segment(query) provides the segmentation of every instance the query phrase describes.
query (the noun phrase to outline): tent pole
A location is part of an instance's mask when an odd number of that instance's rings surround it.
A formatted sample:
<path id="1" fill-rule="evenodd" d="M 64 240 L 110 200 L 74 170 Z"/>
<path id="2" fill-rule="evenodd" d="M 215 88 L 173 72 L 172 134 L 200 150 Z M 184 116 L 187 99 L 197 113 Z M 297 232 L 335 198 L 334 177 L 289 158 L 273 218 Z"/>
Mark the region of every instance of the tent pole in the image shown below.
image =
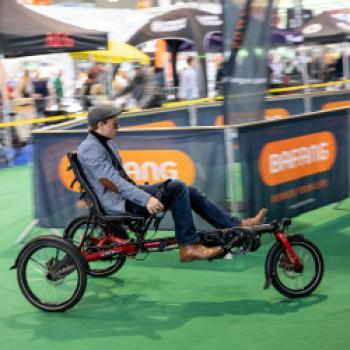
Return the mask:
<path id="1" fill-rule="evenodd" d="M 348 45 L 345 41 L 342 46 L 342 50 L 343 66 L 343 80 L 347 80 L 349 77 L 349 57 L 347 53 L 348 49 Z M 345 88 L 347 84 L 346 82 L 345 86 Z"/>
<path id="2" fill-rule="evenodd" d="M 302 70 L 301 69 L 302 75 L 302 81 L 303 85 L 308 85 L 309 83 L 308 69 L 307 56 L 306 49 L 303 47 L 301 47 L 300 54 L 300 58 Z M 306 91 L 308 91 L 307 89 Z"/>
<path id="3" fill-rule="evenodd" d="M 3 54 L 0 54 L 0 88 L 2 100 L 2 105 L 3 121 L 5 122 L 9 122 L 10 120 L 10 113 L 7 90 L 7 85 L 5 73 L 4 62 L 4 58 L 5 58 Z M 12 147 L 12 142 L 11 131 L 10 127 L 6 127 L 4 135 L 5 135 L 5 146 L 10 147 Z"/>
<path id="4" fill-rule="evenodd" d="M 180 45 L 180 43 L 177 43 L 177 40 L 167 40 L 167 45 L 170 50 L 171 56 L 171 63 L 173 79 L 173 83 L 174 93 L 176 97 L 178 97 L 178 93 L 177 89 L 179 81 L 178 80 L 177 67 L 176 69 L 177 63 L 177 58 L 178 48 Z"/>
<path id="5" fill-rule="evenodd" d="M 199 60 L 199 65 L 200 67 L 198 71 L 199 72 L 200 92 L 200 97 L 208 97 L 208 87 L 207 74 L 207 70 L 206 55 L 204 51 L 201 54 L 200 52 L 198 56 Z"/>

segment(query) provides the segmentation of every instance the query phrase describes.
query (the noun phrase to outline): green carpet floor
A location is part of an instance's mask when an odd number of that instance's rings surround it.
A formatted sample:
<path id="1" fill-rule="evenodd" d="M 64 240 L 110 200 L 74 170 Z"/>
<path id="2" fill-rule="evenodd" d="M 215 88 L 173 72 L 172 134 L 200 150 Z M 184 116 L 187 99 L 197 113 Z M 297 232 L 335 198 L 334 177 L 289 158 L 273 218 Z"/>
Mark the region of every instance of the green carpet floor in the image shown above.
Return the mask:
<path id="1" fill-rule="evenodd" d="M 350 334 L 350 200 L 343 202 L 338 210 L 328 206 L 295 218 L 291 231 L 302 231 L 319 246 L 324 255 L 326 271 L 324 280 L 314 295 L 301 300 L 289 300 L 281 296 L 272 287 L 267 291 L 262 290 L 264 279 L 263 269 L 266 253 L 272 242 L 268 239 L 258 252 L 231 260 L 182 264 L 178 262 L 176 251 L 152 255 L 145 261 L 129 260 L 120 272 L 110 278 L 100 279 L 89 278 L 86 294 L 78 305 L 68 312 L 59 314 L 46 314 L 32 307 L 24 298 L 18 289 L 15 271 L 8 271 L 21 247 L 13 243 L 32 218 L 31 167 L 19 167 L 0 171 L 0 340 L 2 349 L 40 350 L 71 349 L 186 349 L 196 350 L 223 349 L 251 350 L 266 349 L 319 349 L 349 349 Z M 35 229 L 30 237 L 47 232 L 41 229 Z"/>

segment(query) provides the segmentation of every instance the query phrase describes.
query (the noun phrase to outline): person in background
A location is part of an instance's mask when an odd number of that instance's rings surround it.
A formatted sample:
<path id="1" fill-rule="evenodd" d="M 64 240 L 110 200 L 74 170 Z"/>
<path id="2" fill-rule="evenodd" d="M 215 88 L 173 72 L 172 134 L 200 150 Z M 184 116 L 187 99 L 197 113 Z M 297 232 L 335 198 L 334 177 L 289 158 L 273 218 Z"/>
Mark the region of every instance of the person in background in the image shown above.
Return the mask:
<path id="1" fill-rule="evenodd" d="M 223 83 L 224 67 L 224 62 L 222 61 L 218 64 L 217 68 L 216 77 L 216 84 L 215 89 L 216 87 L 216 92 L 217 96 L 222 96 L 224 93 Z"/>
<path id="2" fill-rule="evenodd" d="M 27 70 L 25 70 L 21 79 L 18 84 L 16 91 L 16 97 L 19 98 L 30 98 L 32 94 L 33 90 L 33 87 L 30 75 L 30 72 Z"/>
<path id="3" fill-rule="evenodd" d="M 6 146 L 6 141 L 4 140 L 4 136 L 0 134 L 0 169 L 4 167 L 9 167 L 14 165 L 15 152 L 13 147 L 10 147 Z M 0 120 L 1 122 L 1 118 Z"/>
<path id="4" fill-rule="evenodd" d="M 81 90 L 81 94 L 82 104 L 83 110 L 88 110 L 88 108 L 92 106 L 91 96 L 91 89 L 94 84 L 96 84 L 96 76 L 93 74 L 88 73 L 86 81 L 84 82 Z"/>
<path id="5" fill-rule="evenodd" d="M 33 96 L 35 99 L 35 104 L 38 116 L 43 118 L 46 114 L 47 97 L 49 96 L 48 81 L 49 80 L 45 77 L 38 74 L 33 82 Z"/>
<path id="6" fill-rule="evenodd" d="M 88 71 L 88 75 L 93 79 L 98 82 L 103 82 L 103 75 L 104 75 L 106 71 L 102 63 L 96 63 L 91 67 L 90 67 Z"/>
<path id="7" fill-rule="evenodd" d="M 121 66 L 117 71 L 115 75 L 115 77 L 112 83 L 113 91 L 114 89 L 114 94 L 116 95 L 120 92 L 129 84 L 129 80 L 128 71 Z M 123 109 L 130 106 L 129 105 L 130 94 L 126 94 L 123 96 L 117 97 L 114 101 L 115 105 L 120 107 Z"/>
<path id="8" fill-rule="evenodd" d="M 199 98 L 199 89 L 198 78 L 196 68 L 196 61 L 194 57 L 191 56 L 187 58 L 187 63 L 188 67 L 187 67 L 180 73 L 179 82 L 179 98 L 183 100 L 188 100 L 195 99 Z"/>
<path id="9" fill-rule="evenodd" d="M 159 86 L 163 89 L 165 88 L 165 84 L 166 80 L 164 68 L 162 67 L 155 67 L 154 69 L 155 79 L 157 82 L 158 86 Z"/>
<path id="10" fill-rule="evenodd" d="M 97 104 L 101 104 L 108 101 L 108 97 L 106 94 L 105 89 L 101 83 L 95 83 L 91 88 L 90 93 L 92 101 L 91 101 L 93 105 Z"/>
<path id="11" fill-rule="evenodd" d="M 131 93 L 131 98 L 133 99 L 132 106 L 139 106 L 142 96 L 143 96 L 146 82 L 146 77 L 145 68 L 142 66 L 138 64 L 134 64 L 134 75 L 130 82 L 116 94 L 115 98 L 118 98 L 125 95 L 129 93 Z"/>
<path id="12" fill-rule="evenodd" d="M 154 66 L 145 68 L 145 82 L 143 94 L 139 103 L 139 106 L 144 109 L 149 108 L 154 108 L 162 106 L 164 91 L 164 76 L 161 70 L 157 70 Z"/>
<path id="13" fill-rule="evenodd" d="M 118 93 L 117 92 L 116 99 L 132 91 L 132 95 L 136 102 L 136 106 L 143 108 L 148 108 L 159 107 L 162 105 L 163 97 L 163 90 L 160 84 L 159 80 L 156 76 L 154 71 L 154 67 L 145 67 L 137 65 L 135 67 L 135 74 L 131 82 Z"/>
<path id="14" fill-rule="evenodd" d="M 56 102 L 58 106 L 60 106 L 61 100 L 63 97 L 63 89 L 62 78 L 62 73 L 60 70 L 53 79 L 53 85 L 56 97 Z"/>

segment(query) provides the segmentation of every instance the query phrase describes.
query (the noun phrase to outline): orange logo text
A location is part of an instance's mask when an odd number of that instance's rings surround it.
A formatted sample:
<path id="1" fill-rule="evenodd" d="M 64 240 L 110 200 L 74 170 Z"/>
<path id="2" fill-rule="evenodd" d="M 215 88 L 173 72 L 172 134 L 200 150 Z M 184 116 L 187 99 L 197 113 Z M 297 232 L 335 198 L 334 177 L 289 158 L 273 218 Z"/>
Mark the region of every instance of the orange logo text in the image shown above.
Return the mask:
<path id="1" fill-rule="evenodd" d="M 152 184 L 163 181 L 170 178 L 184 181 L 187 185 L 191 185 L 194 183 L 196 176 L 196 169 L 193 161 L 185 152 L 177 150 L 125 150 L 120 152 L 120 156 L 122 157 L 124 169 L 133 180 L 139 185 L 146 183 Z M 59 162 L 58 171 L 60 180 L 67 189 L 74 192 L 79 192 L 80 185 L 76 182 L 71 190 L 70 186 L 74 178 L 73 170 L 67 170 L 69 163 L 68 159 L 65 155 Z"/>
<path id="2" fill-rule="evenodd" d="M 327 171 L 332 168 L 336 159 L 337 149 L 336 139 L 332 133 L 326 131 L 269 143 L 264 146 L 259 157 L 259 171 L 262 181 L 267 185 L 272 186 L 291 181 L 307 176 Z"/>
<path id="3" fill-rule="evenodd" d="M 191 158 L 184 152 L 177 150 L 130 150 L 126 151 L 121 151 L 120 154 L 123 160 L 124 167 L 129 176 L 138 184 L 142 184 L 146 182 L 150 184 L 156 183 L 170 178 L 175 179 L 179 179 L 190 185 L 194 183 L 196 175 L 196 171 L 195 166 Z"/>

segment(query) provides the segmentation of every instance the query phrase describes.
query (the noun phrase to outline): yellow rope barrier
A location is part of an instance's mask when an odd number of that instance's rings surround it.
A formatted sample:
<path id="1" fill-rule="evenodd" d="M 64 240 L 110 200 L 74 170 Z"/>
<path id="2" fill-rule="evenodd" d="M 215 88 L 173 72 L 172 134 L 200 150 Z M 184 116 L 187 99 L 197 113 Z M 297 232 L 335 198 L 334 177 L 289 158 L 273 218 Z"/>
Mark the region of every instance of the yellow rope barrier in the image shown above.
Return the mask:
<path id="1" fill-rule="evenodd" d="M 33 124 L 69 119 L 73 119 L 79 116 L 86 116 L 87 114 L 85 111 L 80 113 L 74 113 L 65 115 L 40 118 L 31 119 L 18 121 L 6 122 L 0 123 L 0 128 L 29 124 Z M 304 85 L 290 87 L 269 89 L 268 92 L 272 93 L 279 92 L 287 92 L 301 90 L 311 88 L 325 87 L 330 86 L 334 86 L 339 84 L 350 83 L 350 80 L 343 80 L 339 81 L 333 82 L 314 84 Z M 168 102 L 163 104 L 162 107 L 166 109 L 168 108 L 181 107 L 189 106 L 197 104 L 223 100 L 223 96 L 217 96 L 213 98 L 203 98 L 192 100 L 181 101 L 175 102 Z M 140 111 L 145 111 L 136 107 L 137 108 L 132 108 L 127 112 Z"/>
<path id="2" fill-rule="evenodd" d="M 86 116 L 86 113 L 72 113 L 74 114 L 70 114 L 58 116 L 54 116 L 41 118 L 37 118 L 24 120 L 18 121 L 6 122 L 0 123 L 0 128 L 15 126 L 29 124 L 35 124 L 44 122 L 59 121 L 57 120 L 73 119 L 80 116 Z"/>
<path id="3" fill-rule="evenodd" d="M 269 89 L 268 91 L 273 93 L 274 92 L 284 92 L 300 90 L 310 88 L 325 87 L 329 86 L 333 86 L 337 85 L 341 83 L 350 83 L 350 80 L 340 80 L 342 81 L 331 82 L 325 83 L 313 84 L 297 86 L 283 88 L 279 88 Z"/>

